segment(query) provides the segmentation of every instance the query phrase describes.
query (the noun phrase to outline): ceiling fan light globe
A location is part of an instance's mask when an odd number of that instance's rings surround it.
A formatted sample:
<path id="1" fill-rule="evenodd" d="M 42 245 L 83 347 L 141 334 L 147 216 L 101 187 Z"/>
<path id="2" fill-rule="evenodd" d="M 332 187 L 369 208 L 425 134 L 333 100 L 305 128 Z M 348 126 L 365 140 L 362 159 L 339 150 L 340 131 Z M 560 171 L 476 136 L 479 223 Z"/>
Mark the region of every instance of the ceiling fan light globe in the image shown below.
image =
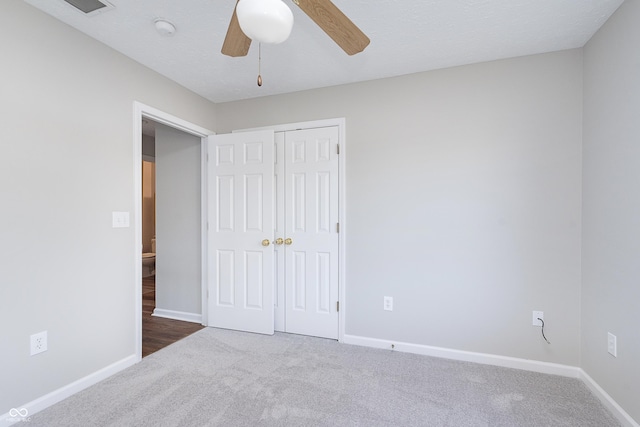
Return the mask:
<path id="1" fill-rule="evenodd" d="M 237 5 L 236 11 L 239 25 L 246 36 L 253 40 L 258 42 L 275 44 L 284 42 L 290 35 L 293 25 L 293 14 L 287 5 L 280 0 L 240 0 Z"/>

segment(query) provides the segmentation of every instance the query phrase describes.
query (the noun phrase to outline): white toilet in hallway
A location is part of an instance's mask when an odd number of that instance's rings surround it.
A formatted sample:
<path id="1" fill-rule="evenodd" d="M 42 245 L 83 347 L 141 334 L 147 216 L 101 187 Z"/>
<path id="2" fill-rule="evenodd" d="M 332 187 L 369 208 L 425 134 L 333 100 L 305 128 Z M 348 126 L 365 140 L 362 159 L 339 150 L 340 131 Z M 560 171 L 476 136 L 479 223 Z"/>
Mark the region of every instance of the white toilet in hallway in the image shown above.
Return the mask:
<path id="1" fill-rule="evenodd" d="M 156 240 L 154 237 L 151 241 L 151 248 L 152 252 L 142 253 L 142 277 L 147 277 L 151 276 L 155 274 L 155 264 Z"/>

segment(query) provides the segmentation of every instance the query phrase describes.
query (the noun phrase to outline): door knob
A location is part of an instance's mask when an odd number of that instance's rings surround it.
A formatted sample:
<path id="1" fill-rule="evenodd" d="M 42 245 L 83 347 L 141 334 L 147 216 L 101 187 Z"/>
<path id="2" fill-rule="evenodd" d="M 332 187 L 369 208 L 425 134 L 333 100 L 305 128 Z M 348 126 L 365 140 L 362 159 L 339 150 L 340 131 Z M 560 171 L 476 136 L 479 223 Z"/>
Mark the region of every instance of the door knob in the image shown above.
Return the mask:
<path id="1" fill-rule="evenodd" d="M 261 242 L 263 244 L 261 245 L 265 247 L 269 246 L 270 242 L 269 239 L 265 239 Z"/>
<path id="2" fill-rule="evenodd" d="M 284 243 L 287 245 L 291 245 L 293 242 L 294 241 L 290 238 L 286 238 L 288 239 L 285 239 Z"/>
<path id="3" fill-rule="evenodd" d="M 284 239 L 282 238 L 277 238 L 273 243 L 277 245 L 282 245 L 284 243 Z"/>

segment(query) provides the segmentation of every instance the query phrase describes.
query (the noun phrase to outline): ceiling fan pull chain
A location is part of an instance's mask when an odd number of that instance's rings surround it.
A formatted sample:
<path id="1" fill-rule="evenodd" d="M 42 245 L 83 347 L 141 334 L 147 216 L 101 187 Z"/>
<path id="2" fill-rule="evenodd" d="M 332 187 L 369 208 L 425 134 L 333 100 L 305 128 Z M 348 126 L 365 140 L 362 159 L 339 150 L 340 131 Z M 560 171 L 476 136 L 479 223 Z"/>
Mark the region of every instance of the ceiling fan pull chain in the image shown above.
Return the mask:
<path id="1" fill-rule="evenodd" d="M 261 67 L 261 43 L 259 43 L 259 54 L 258 71 L 257 84 L 260 88 L 262 86 Z"/>

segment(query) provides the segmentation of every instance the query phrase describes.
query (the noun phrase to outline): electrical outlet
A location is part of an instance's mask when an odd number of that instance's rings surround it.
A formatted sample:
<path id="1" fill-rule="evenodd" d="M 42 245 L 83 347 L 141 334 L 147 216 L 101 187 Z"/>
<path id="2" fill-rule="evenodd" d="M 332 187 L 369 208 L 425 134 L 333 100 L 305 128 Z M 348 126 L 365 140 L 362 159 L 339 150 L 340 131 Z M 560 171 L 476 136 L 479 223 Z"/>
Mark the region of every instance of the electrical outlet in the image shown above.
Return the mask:
<path id="1" fill-rule="evenodd" d="M 539 319 L 538 321 L 539 318 L 543 320 L 544 320 L 544 312 L 540 311 L 533 311 L 532 314 L 532 325 L 535 326 L 542 326 L 542 323 Z"/>
<path id="2" fill-rule="evenodd" d="M 608 333 L 608 353 L 615 357 L 617 357 L 617 338 L 614 334 Z"/>
<path id="3" fill-rule="evenodd" d="M 30 354 L 31 356 L 47 351 L 47 330 L 39 333 L 31 335 L 30 338 Z"/>
<path id="4" fill-rule="evenodd" d="M 383 309 L 387 311 L 393 311 L 393 298 L 388 296 L 385 296 L 384 299 Z"/>

